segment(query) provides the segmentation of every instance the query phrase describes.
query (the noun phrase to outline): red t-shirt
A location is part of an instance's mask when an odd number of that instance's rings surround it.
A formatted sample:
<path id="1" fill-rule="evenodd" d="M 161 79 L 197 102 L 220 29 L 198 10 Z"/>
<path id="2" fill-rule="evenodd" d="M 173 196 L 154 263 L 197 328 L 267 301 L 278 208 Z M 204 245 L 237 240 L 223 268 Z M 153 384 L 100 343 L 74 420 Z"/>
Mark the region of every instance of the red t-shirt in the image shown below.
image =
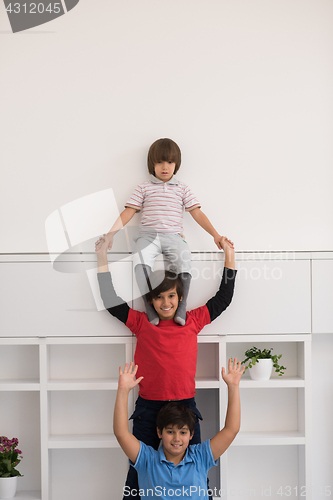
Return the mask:
<path id="1" fill-rule="evenodd" d="M 182 326 L 176 324 L 174 320 L 160 321 L 156 327 L 149 322 L 145 313 L 130 309 L 126 325 L 137 337 L 137 343 L 134 360 L 138 367 L 137 377 L 144 376 L 139 386 L 139 394 L 142 398 L 150 400 L 175 400 L 192 398 L 195 394 L 195 378 L 197 358 L 197 335 L 205 325 L 211 323 L 209 312 L 206 305 L 187 312 L 186 324 Z"/>

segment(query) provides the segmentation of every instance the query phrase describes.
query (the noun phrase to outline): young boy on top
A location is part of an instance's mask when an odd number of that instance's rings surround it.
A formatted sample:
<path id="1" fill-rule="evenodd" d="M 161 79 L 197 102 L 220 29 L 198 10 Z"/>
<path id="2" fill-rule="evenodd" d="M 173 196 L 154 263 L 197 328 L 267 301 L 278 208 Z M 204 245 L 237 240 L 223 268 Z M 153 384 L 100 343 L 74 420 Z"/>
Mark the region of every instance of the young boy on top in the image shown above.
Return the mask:
<path id="1" fill-rule="evenodd" d="M 139 366 L 138 377 L 144 376 L 139 385 L 139 394 L 133 415 L 133 435 L 139 440 L 157 449 L 160 440 L 156 432 L 156 417 L 159 410 L 171 400 L 177 401 L 196 412 L 196 424 L 192 441 L 193 445 L 201 442 L 199 421 L 202 417 L 196 407 L 195 398 L 195 379 L 197 356 L 197 335 L 203 327 L 218 317 L 230 304 L 233 296 L 235 276 L 235 253 L 232 243 L 225 237 L 221 237 L 221 246 L 225 253 L 225 266 L 219 289 L 214 297 L 209 300 L 206 304 L 187 313 L 187 320 L 184 326 L 177 324 L 174 319 L 179 303 L 182 299 L 182 282 L 177 275 L 167 272 L 163 281 L 155 289 L 154 278 L 158 272 L 151 275 L 152 291 L 147 298 L 158 314 L 160 321 L 156 326 L 149 322 L 146 314 L 132 309 L 119 297 L 114 290 L 107 260 L 108 243 L 103 236 L 97 251 L 98 277 L 101 296 L 108 312 L 126 325 L 137 338 L 137 342 L 134 360 Z M 130 467 L 126 482 L 133 490 L 137 484 L 137 474 L 133 467 Z"/>
<path id="2" fill-rule="evenodd" d="M 137 187 L 125 205 L 125 209 L 121 214 L 108 233 L 103 236 L 107 239 L 109 249 L 111 249 L 114 235 L 131 220 L 136 213 L 141 211 L 141 220 L 139 236 L 136 240 L 135 254 L 138 259 L 134 262 L 136 279 L 139 289 L 144 301 L 148 318 L 152 324 L 157 325 L 159 321 L 158 315 L 150 303 L 146 300 L 145 296 L 148 291 L 147 284 L 147 279 L 152 271 L 157 255 L 163 253 L 173 266 L 183 282 L 183 296 L 174 319 L 178 323 L 184 326 L 186 319 L 186 304 L 191 278 L 191 260 L 190 251 L 183 235 L 183 210 L 188 211 L 197 223 L 212 236 L 217 247 L 222 250 L 221 235 L 217 232 L 204 213 L 200 210 L 200 204 L 187 185 L 177 180 L 175 176 L 181 166 L 181 152 L 179 146 L 170 139 L 164 138 L 154 142 L 149 149 L 147 162 L 150 179 Z M 100 241 L 96 243 L 97 250 Z"/>
<path id="3" fill-rule="evenodd" d="M 119 377 L 118 388 L 114 411 L 114 433 L 121 447 L 132 463 L 134 468 L 138 471 L 139 487 L 138 493 L 144 498 L 169 500 L 176 497 L 189 498 L 193 500 L 208 500 L 207 483 L 207 472 L 213 466 L 217 465 L 217 460 L 228 448 L 236 436 L 240 428 L 240 407 L 239 382 L 245 367 L 241 368 L 241 363 L 235 358 L 233 362 L 229 358 L 228 367 L 228 373 L 222 368 L 222 377 L 228 387 L 228 404 L 224 428 L 217 433 L 213 438 L 203 443 L 189 446 L 194 430 L 194 418 L 191 411 L 177 403 L 170 403 L 164 406 L 158 414 L 156 423 L 158 436 L 162 441 L 162 446 L 158 451 L 142 443 L 129 431 L 127 410 L 128 404 L 128 394 L 136 385 L 144 380 L 142 376 L 135 380 L 138 366 L 133 369 L 133 363 L 125 365 L 124 371 L 119 367 Z M 123 493 L 136 493 L 125 488 Z M 176 371 L 175 377 L 179 376 Z"/>

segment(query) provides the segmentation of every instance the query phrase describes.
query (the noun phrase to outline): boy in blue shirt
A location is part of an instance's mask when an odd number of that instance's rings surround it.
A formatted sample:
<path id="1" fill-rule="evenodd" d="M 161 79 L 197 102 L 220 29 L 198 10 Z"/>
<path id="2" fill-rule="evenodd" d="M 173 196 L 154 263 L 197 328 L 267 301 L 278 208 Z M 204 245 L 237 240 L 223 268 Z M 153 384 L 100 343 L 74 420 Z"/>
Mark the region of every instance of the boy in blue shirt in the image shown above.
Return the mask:
<path id="1" fill-rule="evenodd" d="M 212 466 L 217 465 L 217 460 L 228 448 L 238 433 L 240 426 L 240 406 L 239 383 L 245 367 L 241 368 L 241 363 L 235 357 L 234 362 L 229 358 L 228 367 L 228 374 L 223 366 L 221 374 L 228 388 L 228 405 L 224 428 L 211 439 L 203 443 L 189 446 L 195 428 L 195 417 L 190 410 L 177 403 L 170 403 L 164 406 L 160 411 L 157 418 L 157 433 L 162 442 L 160 449 L 156 450 L 140 441 L 129 431 L 128 422 L 128 394 L 144 377 L 135 378 L 138 366 L 125 364 L 124 372 L 120 366 L 118 388 L 114 411 L 114 433 L 121 447 L 132 463 L 138 473 L 139 481 L 139 496 L 167 500 L 176 497 L 188 497 L 194 500 L 208 500 L 207 485 L 207 472 Z M 124 494 L 137 493 L 124 491 Z"/>

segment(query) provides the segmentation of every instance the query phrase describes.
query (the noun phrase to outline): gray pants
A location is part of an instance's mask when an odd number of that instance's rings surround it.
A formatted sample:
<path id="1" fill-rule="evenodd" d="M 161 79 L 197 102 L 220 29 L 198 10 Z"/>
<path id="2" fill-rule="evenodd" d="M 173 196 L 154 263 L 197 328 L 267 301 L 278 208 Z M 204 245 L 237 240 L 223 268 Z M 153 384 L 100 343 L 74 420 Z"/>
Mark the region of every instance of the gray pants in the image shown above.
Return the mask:
<path id="1" fill-rule="evenodd" d="M 134 260 L 134 267 L 139 264 L 148 265 L 152 271 L 153 270 L 155 261 L 158 255 L 163 254 L 170 263 L 170 269 L 177 273 L 187 273 L 191 274 L 191 253 L 187 243 L 180 234 L 156 233 L 140 233 L 136 240 L 135 239 L 136 244 Z"/>

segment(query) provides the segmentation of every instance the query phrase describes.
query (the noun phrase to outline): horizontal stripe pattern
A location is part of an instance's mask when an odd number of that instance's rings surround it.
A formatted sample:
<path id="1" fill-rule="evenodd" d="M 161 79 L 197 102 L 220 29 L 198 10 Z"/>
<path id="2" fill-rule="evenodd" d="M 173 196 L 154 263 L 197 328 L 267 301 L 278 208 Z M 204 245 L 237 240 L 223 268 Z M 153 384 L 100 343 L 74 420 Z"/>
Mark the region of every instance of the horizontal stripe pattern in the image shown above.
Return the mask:
<path id="1" fill-rule="evenodd" d="M 142 211 L 140 229 L 141 232 L 149 232 L 153 231 L 169 233 L 183 233 L 183 210 L 190 211 L 196 208 L 200 207 L 200 203 L 187 185 L 172 178 L 171 181 L 165 183 L 148 181 L 141 184 L 135 189 L 125 206 Z"/>

